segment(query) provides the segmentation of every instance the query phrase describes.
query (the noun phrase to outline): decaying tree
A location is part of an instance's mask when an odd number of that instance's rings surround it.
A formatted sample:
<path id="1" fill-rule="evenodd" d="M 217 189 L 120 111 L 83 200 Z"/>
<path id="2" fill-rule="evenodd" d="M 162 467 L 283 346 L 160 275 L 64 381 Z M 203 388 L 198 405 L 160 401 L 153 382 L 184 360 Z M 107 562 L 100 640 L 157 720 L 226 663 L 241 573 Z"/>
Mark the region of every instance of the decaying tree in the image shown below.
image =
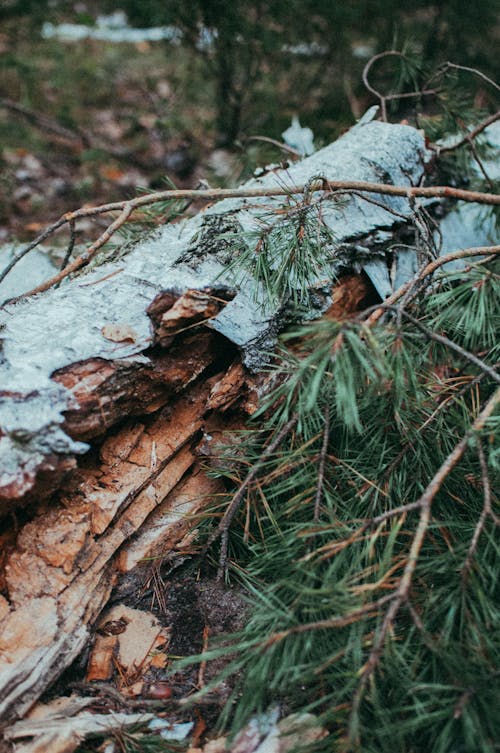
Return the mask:
<path id="1" fill-rule="evenodd" d="M 146 558 L 166 556 L 191 545 L 196 516 L 226 492 L 223 482 L 208 475 L 203 462 L 226 431 L 240 428 L 272 389 L 275 437 L 258 450 L 253 467 L 218 526 L 223 538 L 222 569 L 227 565 L 227 530 L 242 498 L 282 447 L 298 442 L 311 415 L 309 444 L 320 440 L 319 481 L 312 495 L 312 521 L 319 526 L 325 493 L 323 486 L 332 423 L 343 418 L 349 429 L 361 426 L 351 395 L 334 393 L 349 371 L 382 390 L 389 373 L 369 335 L 369 327 L 389 311 L 421 332 L 427 328 L 406 308 L 441 266 L 438 234 L 428 211 L 444 197 L 498 204 L 498 196 L 422 185 L 435 157 L 420 132 L 411 127 L 372 121 L 373 112 L 336 142 L 298 163 L 277 167 L 233 192 L 200 191 L 197 197 L 227 196 L 193 217 L 170 224 L 146 238 L 110 251 L 105 242 L 150 196 L 103 209 L 120 212 L 106 233 L 63 271 L 29 295 L 5 303 L 0 314 L 0 499 L 3 518 L 0 611 L 0 718 L 8 723 L 23 716 L 82 650 L 118 579 Z M 303 628 L 288 625 L 286 636 L 356 622 L 358 616 L 380 614 L 383 625 L 366 656 L 367 666 L 353 703 L 359 706 L 397 612 L 407 600 L 414 569 L 429 523 L 430 505 L 442 481 L 415 501 L 403 497 L 393 510 L 375 514 L 352 533 L 353 541 L 363 540 L 371 529 L 416 510 L 421 515 L 409 553 L 400 554 L 398 582 L 380 576 L 393 591 L 362 604 L 350 602 L 348 616 L 341 612 Z M 280 332 L 292 324 L 320 318 L 328 334 L 301 331 L 306 354 L 287 364 L 293 387 L 288 394 L 266 368 Z M 458 345 L 461 357 L 479 368 L 478 380 L 500 381 L 493 364 Z M 479 432 L 489 420 L 499 399 L 497 391 L 486 400 L 471 427 Z M 337 388 L 324 386 L 332 361 L 348 341 L 352 359 L 338 360 Z M 370 306 L 362 333 L 353 333 L 341 323 Z M 451 259 L 498 254 L 498 247 L 486 248 L 479 246 L 454 255 Z M 306 369 L 311 342 L 324 361 L 314 362 L 315 378 Z M 466 450 L 468 431 L 448 460 L 452 466 Z M 432 331 L 428 342 L 438 342 L 445 348 L 451 340 Z M 17 509 L 25 522 L 20 528 L 10 524 Z M 62 218 L 73 227 L 81 211 Z M 178 198 L 191 192 L 165 192 L 164 198 Z M 344 529 L 340 549 L 348 547 L 349 536 Z M 270 643 L 283 640 L 271 631 Z M 330 552 L 321 533 L 326 559 Z"/>

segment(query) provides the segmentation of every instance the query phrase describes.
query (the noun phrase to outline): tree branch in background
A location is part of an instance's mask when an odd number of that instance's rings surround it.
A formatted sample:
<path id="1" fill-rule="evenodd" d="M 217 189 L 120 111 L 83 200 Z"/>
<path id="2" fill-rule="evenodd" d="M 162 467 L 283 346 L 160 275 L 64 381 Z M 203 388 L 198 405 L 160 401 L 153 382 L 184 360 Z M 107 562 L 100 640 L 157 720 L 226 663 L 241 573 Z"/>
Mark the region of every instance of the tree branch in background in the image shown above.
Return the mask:
<path id="1" fill-rule="evenodd" d="M 387 109 L 386 102 L 406 98 L 413 98 L 425 96 L 434 95 L 438 93 L 438 89 L 432 89 L 416 90 L 412 92 L 404 93 L 395 93 L 384 95 L 372 86 L 369 80 L 368 75 L 373 65 L 380 60 L 389 57 L 397 57 L 406 61 L 407 57 L 403 52 L 395 50 L 388 50 L 375 55 L 368 61 L 363 70 L 362 75 L 362 79 L 364 84 L 367 89 L 378 98 L 380 103 L 382 120 L 387 123 Z"/>

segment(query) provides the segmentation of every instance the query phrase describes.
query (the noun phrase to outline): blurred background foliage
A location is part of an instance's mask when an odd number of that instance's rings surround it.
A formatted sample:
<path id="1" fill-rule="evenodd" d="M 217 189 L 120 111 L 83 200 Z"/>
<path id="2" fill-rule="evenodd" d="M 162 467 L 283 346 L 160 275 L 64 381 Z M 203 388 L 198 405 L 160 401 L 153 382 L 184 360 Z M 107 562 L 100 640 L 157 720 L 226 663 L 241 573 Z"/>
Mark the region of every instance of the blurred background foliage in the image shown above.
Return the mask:
<path id="1" fill-rule="evenodd" d="M 493 79 L 498 75 L 499 0 L 444 0 L 440 2 L 383 0 L 183 0 L 1 0 L 0 9 L 0 139 L 4 150 L 23 148 L 48 161 L 60 180 L 51 204 L 58 215 L 61 193 L 74 204 L 107 195 L 130 193 L 132 184 L 156 189 L 166 174 L 182 185 L 197 185 L 200 179 L 229 184 L 244 178 L 256 164 L 281 158 L 275 147 L 246 139 L 259 134 L 278 139 L 295 114 L 314 131 L 317 147 L 334 139 L 378 99 L 363 85 L 362 72 L 371 56 L 387 49 L 405 50 L 413 64 L 405 69 L 395 56 L 377 62 L 370 73 L 371 85 L 383 92 L 423 88 L 430 73 L 446 60 L 478 69 Z M 175 41 L 119 43 L 86 38 L 70 41 L 42 36 L 44 22 L 95 25 L 98 15 L 124 11 L 131 27 L 173 26 L 182 33 Z M 468 71 L 453 71 L 436 86 L 453 83 L 460 94 L 454 109 L 463 117 L 469 108 L 485 112 L 496 109 L 493 87 Z M 0 220 L 12 217 L 12 196 L 18 188 L 16 155 L 4 151 L 0 187 Z M 432 116 L 438 110 L 432 97 L 395 101 L 389 117 L 414 121 L 420 112 Z M 56 138 L 41 122 L 8 108 L 6 100 L 43 115 L 76 133 L 72 145 Z M 26 233 L 26 219 L 47 208 L 47 193 L 17 198 L 18 232 Z"/>

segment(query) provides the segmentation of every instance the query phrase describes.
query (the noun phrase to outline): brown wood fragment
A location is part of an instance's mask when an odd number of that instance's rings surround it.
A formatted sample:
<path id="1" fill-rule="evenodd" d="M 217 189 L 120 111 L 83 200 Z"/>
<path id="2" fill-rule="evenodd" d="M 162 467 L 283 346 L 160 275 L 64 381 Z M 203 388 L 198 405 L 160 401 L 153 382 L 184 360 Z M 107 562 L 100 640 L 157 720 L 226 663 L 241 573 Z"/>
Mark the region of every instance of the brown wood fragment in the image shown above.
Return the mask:
<path id="1" fill-rule="evenodd" d="M 109 428 L 129 415 L 143 415 L 157 410 L 201 375 L 220 354 L 222 348 L 222 338 L 206 331 L 195 336 L 188 336 L 172 346 L 168 352 L 135 359 L 108 361 L 101 359 L 92 359 L 72 365 L 54 373 L 51 378 L 71 390 L 75 401 L 75 407 L 65 412 L 65 430 L 74 439 L 87 440 L 105 433 Z"/>
<path id="2" fill-rule="evenodd" d="M 201 510 L 214 505 L 218 494 L 225 492 L 221 481 L 207 476 L 196 462 L 191 474 L 178 484 L 155 510 L 138 532 L 122 549 L 117 559 L 117 568 L 124 573 L 130 571 L 142 561 L 150 563 L 154 558 L 161 562 L 162 558 L 175 551 L 177 542 L 182 543 L 184 538 L 193 527 L 196 514 Z"/>
<path id="3" fill-rule="evenodd" d="M 217 315 L 225 305 L 234 295 L 225 290 L 212 289 L 208 290 L 199 290 L 189 289 L 181 295 L 171 291 L 166 291 L 158 295 L 150 305 L 147 311 L 153 322 L 155 333 L 155 340 L 165 347 L 171 344 L 174 335 L 181 333 L 194 326 L 199 325 Z"/>
<path id="4" fill-rule="evenodd" d="M 149 668 L 158 649 L 168 644 L 168 630 L 161 625 L 156 617 L 151 613 L 135 609 L 119 604 L 104 612 L 98 624 L 98 629 L 93 649 L 89 661 L 87 675 L 87 681 L 100 680 L 107 680 L 112 676 L 115 665 L 119 668 L 120 676 L 127 685 L 142 679 Z M 119 622 L 124 624 L 123 630 L 113 635 L 102 635 L 100 632 L 107 622 Z"/>
<path id="5" fill-rule="evenodd" d="M 333 319 L 343 320 L 367 306 L 380 301 L 372 284 L 366 276 L 362 274 L 347 274 L 339 279 L 332 288 L 332 303 L 323 316 Z"/>

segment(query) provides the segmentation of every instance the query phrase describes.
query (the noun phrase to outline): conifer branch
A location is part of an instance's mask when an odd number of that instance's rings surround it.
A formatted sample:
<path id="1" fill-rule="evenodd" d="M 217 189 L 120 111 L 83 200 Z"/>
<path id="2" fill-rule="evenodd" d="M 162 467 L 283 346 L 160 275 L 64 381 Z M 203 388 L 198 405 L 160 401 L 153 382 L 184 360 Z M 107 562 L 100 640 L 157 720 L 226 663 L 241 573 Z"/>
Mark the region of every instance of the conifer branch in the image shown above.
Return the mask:
<path id="1" fill-rule="evenodd" d="M 325 475 L 325 464 L 327 455 L 330 427 L 330 418 L 329 407 L 326 405 L 324 412 L 324 419 L 323 438 L 319 461 L 317 486 L 316 490 L 314 506 L 314 521 L 318 521 L 320 514 L 320 507 L 323 494 Z"/>
<path id="2" fill-rule="evenodd" d="M 448 61 L 443 64 L 439 70 L 435 75 L 443 74 L 449 70 L 459 70 L 471 73 L 477 76 L 488 83 L 498 91 L 500 92 L 500 85 L 495 81 L 486 75 L 481 71 L 479 69 L 454 63 Z"/>
<path id="3" fill-rule="evenodd" d="M 384 306 L 392 305 L 401 299 L 411 288 L 416 286 L 423 281 L 441 267 L 453 261 L 469 257 L 482 256 L 487 256 L 495 257 L 500 255 L 500 245 L 491 246 L 473 247 L 457 251 L 438 258 L 430 262 L 422 269 L 419 272 L 415 278 L 405 283 L 393 293 L 379 306 L 373 311 L 369 309 L 370 314 L 366 322 L 371 327 L 380 319 L 384 312 Z"/>
<path id="4" fill-rule="evenodd" d="M 500 384 L 500 374 L 492 367 L 476 356 L 445 336 L 435 333 L 401 307 L 395 306 L 387 303 L 383 303 L 372 307 L 377 310 L 381 308 L 388 310 L 393 311 L 409 320 L 415 326 L 423 332 L 427 338 L 436 342 L 456 352 L 462 357 L 475 365 L 497 383 Z"/>
<path id="5" fill-rule="evenodd" d="M 371 57 L 364 67 L 362 74 L 362 79 L 364 84 L 367 89 L 378 98 L 381 108 L 381 116 L 383 121 L 387 123 L 387 102 L 395 99 L 414 98 L 418 98 L 423 96 L 434 95 L 438 93 L 437 89 L 430 89 L 418 90 L 411 92 L 398 92 L 387 94 L 383 94 L 372 86 L 369 80 L 368 75 L 373 65 L 380 60 L 389 57 L 397 57 L 403 60 L 407 60 L 407 56 L 403 52 L 396 50 L 386 50 Z"/>
<path id="6" fill-rule="evenodd" d="M 487 118 L 469 132 L 461 139 L 452 145 L 446 146 L 441 146 L 435 145 L 434 148 L 438 151 L 438 156 L 455 150 L 468 143 L 470 144 L 472 140 L 473 140 L 488 127 L 500 119 L 500 111 L 498 111 Z"/>
<path id="7" fill-rule="evenodd" d="M 266 461 L 278 448 L 282 442 L 297 424 L 298 417 L 295 413 L 291 418 L 280 430 L 262 453 L 258 461 L 255 463 L 231 500 L 216 530 L 210 536 L 202 551 L 201 556 L 205 555 L 209 547 L 221 536 L 221 548 L 218 573 L 217 578 L 221 579 L 227 567 L 227 558 L 228 534 L 230 525 L 242 502 L 245 493 L 256 477 L 262 466 Z"/>
<path id="8" fill-rule="evenodd" d="M 441 401 L 439 405 L 417 430 L 419 434 L 423 433 L 445 409 L 449 407 L 450 402 L 455 403 L 483 380 L 487 374 L 483 371 L 468 382 L 456 393 Z M 415 440 L 409 440 L 402 448 L 398 454 L 386 469 L 380 483 L 386 482 L 405 456 L 407 452 L 415 446 Z M 394 514 L 398 514 L 397 510 L 402 513 L 407 511 L 406 507 L 413 507 L 418 503 L 411 503 L 411 506 L 404 506 L 395 510 L 391 510 L 372 520 L 373 524 L 380 522 L 379 518 L 383 519 L 386 514 L 390 518 Z M 497 362 L 493 367 L 500 367 L 500 362 Z"/>
<path id="9" fill-rule="evenodd" d="M 477 446 L 478 456 L 481 468 L 481 474 L 484 504 L 481 514 L 473 534 L 464 564 L 462 568 L 462 578 L 465 583 L 469 575 L 474 557 L 480 537 L 484 529 L 487 518 L 491 517 L 496 525 L 500 523 L 492 509 L 492 495 L 486 459 L 480 436 L 477 440 Z"/>
<path id="10" fill-rule="evenodd" d="M 406 565 L 397 588 L 391 598 L 391 602 L 378 632 L 367 660 L 361 671 L 361 679 L 353 699 L 350 727 L 351 731 L 355 729 L 355 722 L 368 680 L 376 669 L 382 653 L 388 633 L 393 627 L 395 619 L 403 603 L 407 600 L 420 553 L 431 518 L 431 506 L 444 481 L 461 459 L 469 443 L 470 438 L 482 429 L 487 421 L 500 403 L 500 388 L 497 388 L 473 423 L 470 429 L 447 457 L 419 499 L 418 504 L 421 510 L 419 520 L 410 549 Z"/>
<path id="11" fill-rule="evenodd" d="M 290 636 L 317 630 L 334 629 L 342 627 L 358 622 L 361 618 L 370 617 L 375 617 L 379 612 L 380 608 L 392 600 L 392 593 L 380 598 L 346 614 L 312 622 L 297 624 L 285 630 L 276 632 L 272 634 L 264 641 L 260 643 L 261 648 L 265 649 Z"/>

